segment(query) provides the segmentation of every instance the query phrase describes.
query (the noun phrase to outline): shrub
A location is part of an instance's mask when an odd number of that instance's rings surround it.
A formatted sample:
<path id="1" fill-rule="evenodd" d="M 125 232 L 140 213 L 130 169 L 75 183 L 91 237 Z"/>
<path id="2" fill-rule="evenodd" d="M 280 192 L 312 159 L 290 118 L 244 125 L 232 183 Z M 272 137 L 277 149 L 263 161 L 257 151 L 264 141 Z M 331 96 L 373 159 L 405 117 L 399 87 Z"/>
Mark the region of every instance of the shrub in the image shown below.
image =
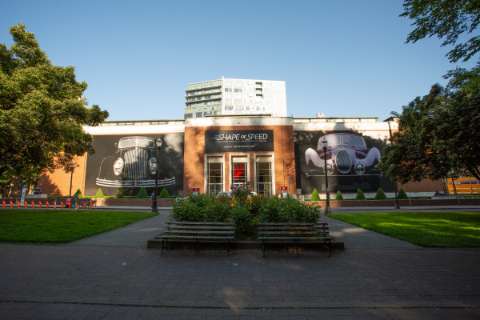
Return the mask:
<path id="1" fill-rule="evenodd" d="M 239 205 L 245 205 L 249 195 L 251 195 L 250 194 L 249 190 L 245 187 L 240 186 L 235 188 L 232 191 L 232 203 L 234 206 Z"/>
<path id="2" fill-rule="evenodd" d="M 169 198 L 170 196 L 170 195 L 167 189 L 166 188 L 162 188 L 159 194 L 159 197 L 162 198 Z"/>
<path id="3" fill-rule="evenodd" d="M 184 199 L 180 199 L 174 204 L 173 208 L 174 218 L 180 221 L 198 221 L 221 222 L 227 222 L 230 218 L 230 208 L 228 203 L 219 201 L 214 198 L 207 195 L 196 195 L 198 196 L 189 197 Z"/>
<path id="4" fill-rule="evenodd" d="M 357 189 L 356 198 L 356 200 L 364 200 L 366 199 L 364 194 L 362 190 L 361 189 Z"/>
<path id="5" fill-rule="evenodd" d="M 251 214 L 255 216 L 257 216 L 261 207 L 262 206 L 265 199 L 261 196 L 252 196 L 248 198 L 246 202 L 246 207 Z"/>
<path id="6" fill-rule="evenodd" d="M 378 188 L 378 189 L 375 196 L 375 200 L 382 200 L 386 199 L 386 196 L 382 188 Z"/>
<path id="7" fill-rule="evenodd" d="M 344 200 L 341 191 L 338 190 L 336 194 L 336 195 L 335 199 L 338 200 Z"/>
<path id="8" fill-rule="evenodd" d="M 104 198 L 105 196 L 103 192 L 102 188 L 98 188 L 96 191 L 95 198 Z"/>
<path id="9" fill-rule="evenodd" d="M 175 219 L 181 221 L 202 221 L 203 218 L 202 213 L 199 209 L 198 205 L 193 201 L 189 197 L 184 199 L 180 199 L 174 204 L 173 209 L 173 214 Z"/>
<path id="10" fill-rule="evenodd" d="M 256 226 L 258 223 L 258 218 L 250 211 L 246 207 L 242 206 L 236 206 L 231 209 L 232 218 L 235 224 L 236 230 L 236 237 L 242 239 L 249 238 L 247 237 L 251 237 L 255 236 Z"/>
<path id="11" fill-rule="evenodd" d="M 148 198 L 148 194 L 145 188 L 143 187 L 141 187 L 138 192 L 136 196 L 138 198 Z"/>
<path id="12" fill-rule="evenodd" d="M 319 217 L 319 212 L 318 208 L 314 206 L 310 207 L 294 199 L 290 198 L 281 199 L 277 198 L 271 198 L 265 200 L 259 211 L 259 220 L 262 222 L 298 222 L 313 223 L 317 221 Z"/>
<path id="13" fill-rule="evenodd" d="M 230 208 L 228 204 L 219 201 L 215 201 L 215 198 L 210 198 L 210 200 L 206 202 L 204 207 L 200 209 L 203 220 L 201 221 L 216 222 L 225 222 L 230 220 Z"/>
<path id="14" fill-rule="evenodd" d="M 314 188 L 311 195 L 311 201 L 320 201 L 319 193 L 317 189 L 315 188 Z"/>
<path id="15" fill-rule="evenodd" d="M 119 198 L 124 197 L 126 194 L 125 188 L 118 188 L 116 193 L 116 197 Z"/>
<path id="16" fill-rule="evenodd" d="M 401 188 L 398 193 L 398 199 L 408 199 L 408 195 L 406 193 L 403 189 L 404 188 Z"/>

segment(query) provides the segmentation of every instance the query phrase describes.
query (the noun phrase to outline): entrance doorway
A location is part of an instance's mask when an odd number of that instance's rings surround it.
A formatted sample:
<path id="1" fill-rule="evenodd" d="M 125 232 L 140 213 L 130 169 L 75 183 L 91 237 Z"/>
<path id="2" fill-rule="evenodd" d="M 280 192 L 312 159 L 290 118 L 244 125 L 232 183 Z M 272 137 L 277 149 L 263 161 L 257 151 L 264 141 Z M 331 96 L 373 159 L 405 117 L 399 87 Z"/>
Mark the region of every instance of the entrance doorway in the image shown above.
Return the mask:
<path id="1" fill-rule="evenodd" d="M 248 156 L 232 156 L 231 177 L 231 185 L 233 190 L 239 187 L 243 187 L 247 186 L 248 178 Z"/>

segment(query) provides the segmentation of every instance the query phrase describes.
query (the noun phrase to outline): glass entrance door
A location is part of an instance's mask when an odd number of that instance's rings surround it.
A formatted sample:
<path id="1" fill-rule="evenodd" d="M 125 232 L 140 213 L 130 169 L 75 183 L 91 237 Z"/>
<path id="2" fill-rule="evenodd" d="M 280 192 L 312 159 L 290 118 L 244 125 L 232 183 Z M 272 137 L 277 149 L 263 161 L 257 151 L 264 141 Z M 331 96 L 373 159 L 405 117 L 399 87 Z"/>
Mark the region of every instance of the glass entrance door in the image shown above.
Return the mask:
<path id="1" fill-rule="evenodd" d="M 232 170 L 231 174 L 232 180 L 232 189 L 235 189 L 239 187 L 246 187 L 247 183 L 248 169 L 248 158 L 246 157 L 232 157 L 232 167 L 231 165 Z"/>
<path id="2" fill-rule="evenodd" d="M 256 159 L 256 175 L 255 179 L 256 185 L 256 190 L 257 194 L 268 197 L 272 195 L 272 156 L 258 156 Z"/>

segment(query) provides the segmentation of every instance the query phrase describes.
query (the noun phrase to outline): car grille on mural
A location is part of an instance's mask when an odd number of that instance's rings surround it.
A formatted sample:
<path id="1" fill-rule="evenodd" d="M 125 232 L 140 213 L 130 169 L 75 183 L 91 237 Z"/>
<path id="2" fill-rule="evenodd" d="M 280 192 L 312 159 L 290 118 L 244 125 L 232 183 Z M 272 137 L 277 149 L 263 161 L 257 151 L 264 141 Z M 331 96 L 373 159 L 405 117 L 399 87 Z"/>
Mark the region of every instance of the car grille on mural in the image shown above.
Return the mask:
<path id="1" fill-rule="evenodd" d="M 94 143 L 95 153 L 88 157 L 87 167 L 98 168 L 89 172 L 95 172 L 95 176 L 87 175 L 86 187 L 90 193 L 95 193 L 96 187 L 104 187 L 107 194 L 115 194 L 115 189 L 122 188 L 128 189 L 141 188 L 154 188 L 156 171 L 159 170 L 158 181 L 158 187 L 168 187 L 172 193 L 181 190 L 183 177 L 183 134 L 170 133 L 158 137 L 138 136 L 96 136 Z M 158 150 L 158 160 L 155 148 L 155 138 L 160 139 L 162 143 Z"/>
<path id="2" fill-rule="evenodd" d="M 317 149 L 309 148 L 305 151 L 305 160 L 308 166 L 310 162 L 315 166 L 323 169 L 325 165 L 324 157 L 327 157 L 327 170 L 331 172 L 343 175 L 350 174 L 356 174 L 360 175 L 379 162 L 381 156 L 378 148 L 374 147 L 368 149 L 364 138 L 360 135 L 352 133 L 330 133 L 321 137 L 318 142 Z M 322 148 L 321 139 L 326 139 L 327 143 L 327 151 L 325 155 Z"/>
<path id="3" fill-rule="evenodd" d="M 107 157 L 103 160 L 100 168 L 99 175 L 96 180 L 97 186 L 112 187 L 151 187 L 155 186 L 155 175 L 158 162 L 155 155 L 155 142 L 153 138 L 137 136 L 131 137 L 124 137 L 119 140 L 117 153 L 118 155 L 114 162 L 112 167 L 106 165 L 111 157 Z M 175 177 L 161 177 L 158 181 L 159 186 L 175 185 Z M 110 169 L 116 179 L 109 179 L 110 173 Z"/>

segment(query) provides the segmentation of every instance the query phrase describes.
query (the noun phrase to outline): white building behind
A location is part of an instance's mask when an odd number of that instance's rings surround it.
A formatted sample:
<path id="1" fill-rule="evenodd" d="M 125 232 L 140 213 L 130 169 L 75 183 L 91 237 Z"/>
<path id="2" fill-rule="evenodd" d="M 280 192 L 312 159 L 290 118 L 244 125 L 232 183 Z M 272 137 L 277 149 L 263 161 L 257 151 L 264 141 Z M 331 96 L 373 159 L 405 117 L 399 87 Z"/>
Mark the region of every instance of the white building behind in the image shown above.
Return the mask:
<path id="1" fill-rule="evenodd" d="M 186 91 L 185 119 L 211 116 L 232 115 L 270 115 L 276 117 L 287 117 L 286 87 L 284 81 L 221 78 L 221 79 L 189 84 Z"/>

